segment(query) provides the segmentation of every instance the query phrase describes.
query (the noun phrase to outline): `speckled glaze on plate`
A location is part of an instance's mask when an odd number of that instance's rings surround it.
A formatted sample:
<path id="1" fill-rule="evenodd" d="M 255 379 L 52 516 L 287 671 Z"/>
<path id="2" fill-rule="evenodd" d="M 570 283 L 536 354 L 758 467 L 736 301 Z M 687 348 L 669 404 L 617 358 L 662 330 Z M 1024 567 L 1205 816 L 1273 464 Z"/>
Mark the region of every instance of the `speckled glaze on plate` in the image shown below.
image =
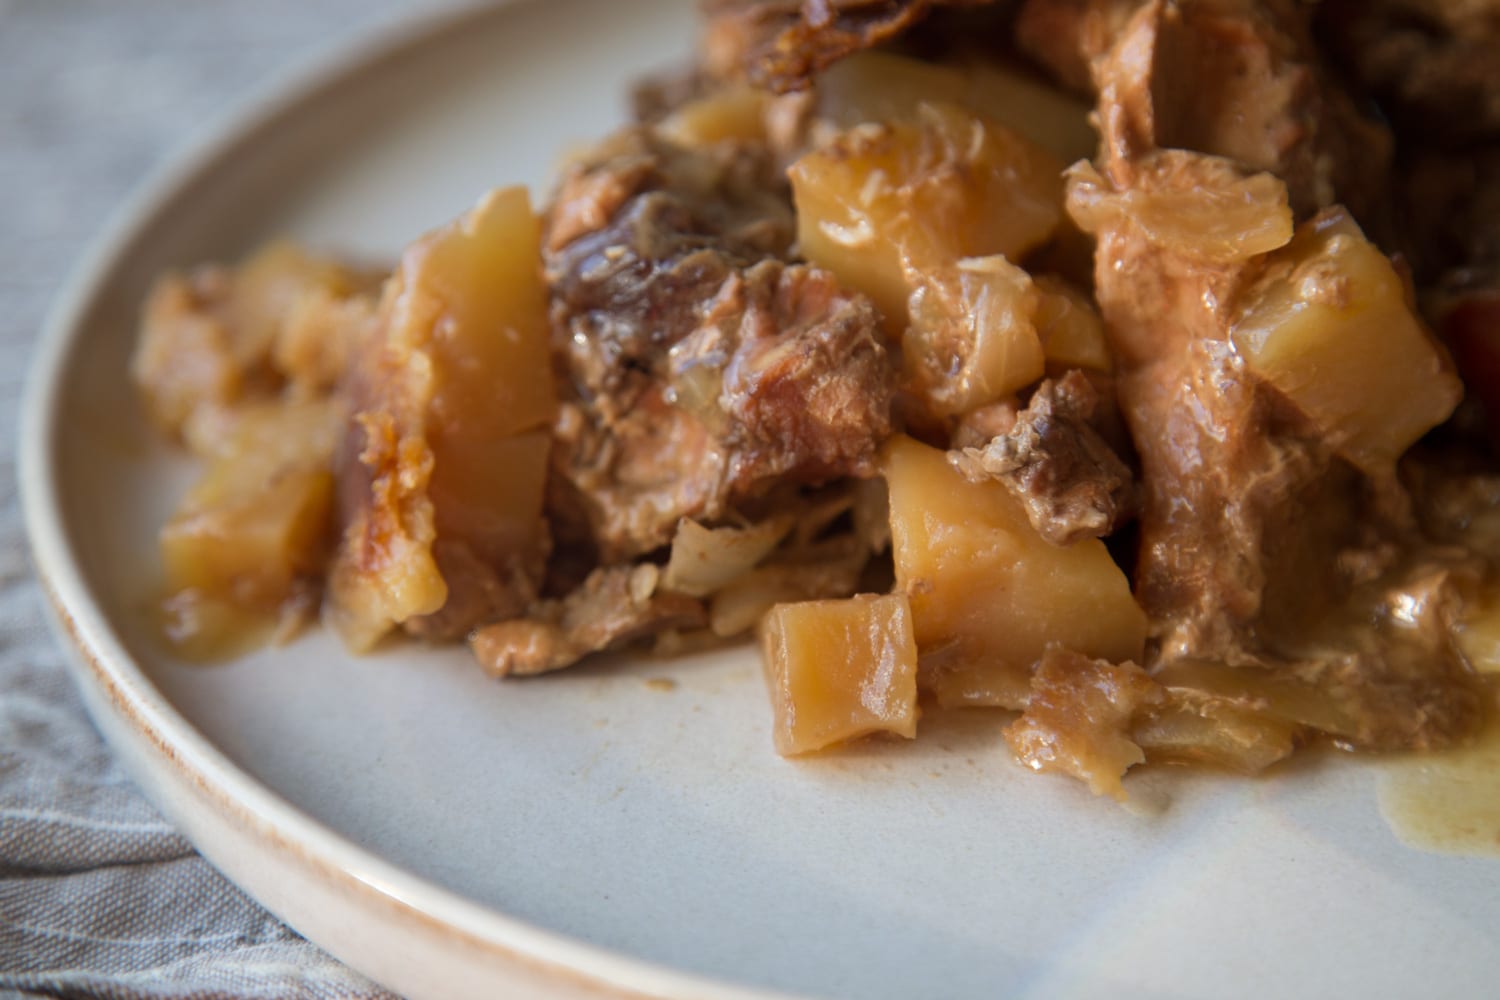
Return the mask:
<path id="1" fill-rule="evenodd" d="M 1500 862 L 1422 854 L 1399 845 L 1378 815 L 1372 768 L 1355 758 L 1324 757 L 1251 781 L 1178 770 L 1128 779 L 1135 806 L 1124 810 L 1069 781 L 1029 776 L 1008 759 L 995 715 L 962 713 L 926 719 L 917 743 L 868 745 L 794 764 L 772 754 L 758 665 L 751 649 L 677 660 L 620 659 L 518 684 L 487 681 L 460 650 L 402 646 L 353 660 L 325 632 L 212 669 L 178 664 L 154 638 L 148 616 L 157 574 L 154 535 L 192 471 L 151 435 L 124 376 L 137 308 L 151 277 L 165 266 L 238 256 L 272 233 L 288 232 L 319 246 L 387 261 L 415 234 L 462 211 L 488 187 L 523 180 L 540 195 L 560 153 L 622 120 L 625 81 L 684 55 L 693 35 L 689 0 L 551 0 L 445 12 L 315 70 L 249 108 L 137 199 L 82 265 L 55 312 L 35 360 L 23 422 L 21 481 L 33 552 L 80 686 L 99 726 L 145 788 L 217 866 L 309 937 L 393 989 L 418 997 L 892 998 L 1487 995 L 1500 968 L 1492 943 L 1500 918 Z"/>

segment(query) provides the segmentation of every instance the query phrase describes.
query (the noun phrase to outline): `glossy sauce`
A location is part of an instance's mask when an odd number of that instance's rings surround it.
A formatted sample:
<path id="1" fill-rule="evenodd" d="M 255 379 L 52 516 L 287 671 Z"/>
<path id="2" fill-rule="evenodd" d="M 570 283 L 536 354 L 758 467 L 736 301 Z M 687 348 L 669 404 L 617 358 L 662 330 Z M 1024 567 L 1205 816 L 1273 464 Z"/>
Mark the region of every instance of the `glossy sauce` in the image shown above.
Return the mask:
<path id="1" fill-rule="evenodd" d="M 1435 754 L 1413 755 L 1387 761 L 1379 785 L 1379 805 L 1388 824 L 1402 842 L 1415 848 L 1452 854 L 1500 856 L 1500 727 L 1490 724 L 1473 745 Z"/>
<path id="2" fill-rule="evenodd" d="M 1500 644 L 1496 640 L 1500 624 L 1495 600 L 1485 601 L 1471 621 L 1455 637 L 1469 659 L 1490 682 L 1489 722 L 1472 744 L 1439 753 L 1409 755 L 1388 760 L 1379 784 L 1379 807 L 1389 826 L 1402 842 L 1415 848 L 1451 854 L 1500 856 L 1500 710 Z"/>

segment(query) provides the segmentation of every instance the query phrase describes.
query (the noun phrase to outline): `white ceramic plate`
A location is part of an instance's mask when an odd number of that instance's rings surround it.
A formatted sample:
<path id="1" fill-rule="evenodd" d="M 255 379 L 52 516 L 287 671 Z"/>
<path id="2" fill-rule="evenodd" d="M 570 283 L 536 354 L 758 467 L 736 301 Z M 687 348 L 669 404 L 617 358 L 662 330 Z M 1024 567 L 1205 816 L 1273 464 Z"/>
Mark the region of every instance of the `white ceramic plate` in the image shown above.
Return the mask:
<path id="1" fill-rule="evenodd" d="M 559 152 L 622 119 L 624 82 L 686 53 L 693 32 L 687 0 L 557 1 L 448 14 L 330 66 L 255 107 L 138 201 L 80 270 L 40 348 L 24 425 L 22 485 L 36 559 L 95 719 L 145 787 L 216 865 L 313 939 L 392 988 L 418 996 L 917 997 L 1484 995 L 1493 988 L 1500 862 L 1421 854 L 1399 845 L 1378 815 L 1371 769 L 1352 758 L 1319 759 L 1258 782 L 1167 771 L 1130 779 L 1136 810 L 1093 799 L 1078 783 L 1026 774 L 1006 754 L 994 716 L 932 718 L 915 744 L 865 746 L 821 760 L 789 764 L 770 751 L 767 704 L 752 651 L 688 660 L 605 663 L 517 684 L 487 681 L 461 651 L 406 647 L 354 661 L 325 633 L 215 669 L 184 667 L 162 651 L 147 624 L 155 562 L 153 537 L 190 471 L 150 435 L 124 376 L 137 308 L 151 276 L 167 265 L 236 257 L 270 234 L 288 232 L 319 245 L 388 259 L 420 231 L 461 211 L 489 186 L 523 180 L 541 194 Z"/>

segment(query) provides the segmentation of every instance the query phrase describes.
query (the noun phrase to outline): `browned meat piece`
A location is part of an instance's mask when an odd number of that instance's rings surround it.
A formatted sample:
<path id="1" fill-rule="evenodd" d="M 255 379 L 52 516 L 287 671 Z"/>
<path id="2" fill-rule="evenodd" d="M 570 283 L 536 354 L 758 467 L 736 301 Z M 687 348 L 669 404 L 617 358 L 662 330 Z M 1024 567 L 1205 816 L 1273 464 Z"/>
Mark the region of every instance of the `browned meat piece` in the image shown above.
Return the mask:
<path id="1" fill-rule="evenodd" d="M 1449 143 L 1500 135 L 1500 71 L 1495 60 L 1500 48 L 1500 5 L 1491 0 L 1326 0 L 1316 6 L 1323 39 L 1403 129 L 1425 140 L 1435 139 Z"/>
<path id="2" fill-rule="evenodd" d="M 1257 661 L 1264 649 L 1265 633 L 1287 631 L 1334 600 L 1340 590 L 1332 555 L 1359 542 L 1355 526 L 1366 509 L 1359 477 L 1316 442 L 1279 423 L 1274 401 L 1223 340 L 1204 338 L 1178 356 L 1133 372 L 1121 380 L 1122 404 L 1135 431 L 1145 487 L 1135 593 L 1155 622 L 1162 658 L 1199 657 L 1234 663 Z"/>
<path id="3" fill-rule="evenodd" d="M 708 71 L 721 77 L 744 76 L 756 85 L 780 92 L 804 88 L 815 74 L 844 57 L 898 37 L 940 6 L 979 6 L 995 0 L 711 0 L 707 5 L 708 28 L 704 46 Z"/>
<path id="4" fill-rule="evenodd" d="M 1135 158 L 1154 148 L 1187 149 L 1231 158 L 1253 169 L 1270 171 L 1287 182 L 1299 215 L 1341 201 L 1368 226 L 1382 217 L 1392 142 L 1384 129 L 1360 114 L 1353 100 L 1326 71 L 1311 37 L 1304 8 L 1287 0 L 1199 0 L 1193 3 L 1132 0 L 1029 0 L 1017 16 L 1017 42 L 1066 86 L 1098 92 L 1100 120 L 1111 154 L 1111 170 L 1126 170 Z"/>
<path id="5" fill-rule="evenodd" d="M 716 406 L 726 419 L 718 439 L 729 456 L 726 473 L 731 494 L 748 494 L 761 482 L 783 477 L 807 483 L 867 471 L 875 450 L 890 432 L 891 381 L 877 315 L 868 300 L 843 291 L 827 271 L 765 261 L 728 280 L 708 308 L 701 328 L 673 348 L 669 361 L 674 385 L 702 384 L 707 372 L 717 371 L 720 383 Z M 710 411 L 707 422 L 716 423 L 720 414 Z"/>
<path id="6" fill-rule="evenodd" d="M 1077 222 L 1097 236 L 1096 293 L 1120 370 L 1116 391 L 1138 451 L 1144 492 L 1135 592 L 1151 618 L 1155 646 L 1149 666 L 1159 678 L 1194 664 L 1217 663 L 1229 679 L 1215 694 L 1252 708 L 1269 696 L 1261 678 L 1272 677 L 1271 694 L 1289 689 L 1282 721 L 1319 729 L 1353 746 L 1442 745 L 1469 734 L 1477 719 L 1473 680 L 1445 647 L 1447 626 L 1434 617 L 1406 629 L 1368 627 L 1386 614 L 1368 592 L 1386 587 L 1420 602 L 1402 583 L 1402 563 L 1421 550 L 1405 494 L 1393 479 L 1373 480 L 1336 456 L 1303 415 L 1254 376 L 1228 337 L 1237 295 L 1293 232 L 1286 191 L 1266 174 L 1248 176 L 1231 161 L 1138 143 L 1131 116 L 1151 104 L 1126 105 L 1138 92 L 1105 88 L 1100 99 L 1106 127 L 1106 181 L 1087 167 L 1074 169 L 1068 204 Z M 1135 41 L 1150 40 L 1147 6 L 1132 24 Z M 1110 63 L 1130 64 L 1118 48 Z"/>
<path id="7" fill-rule="evenodd" d="M 1132 14 L 1145 0 L 1024 0 L 1014 25 L 1016 42 L 1023 52 L 1049 71 L 1058 83 L 1078 93 L 1092 95 L 1094 91 L 1092 62 L 1108 52 Z"/>
<path id="8" fill-rule="evenodd" d="M 1137 504 L 1132 472 L 1091 424 L 1100 401 L 1096 388 L 1076 369 L 1059 379 L 1043 381 L 1009 430 L 980 447 L 950 452 L 950 460 L 970 481 L 999 480 L 1023 503 L 1032 527 L 1054 544 L 1067 545 L 1086 537 L 1102 537 L 1113 532 L 1135 513 Z"/>
<path id="9" fill-rule="evenodd" d="M 1108 794 L 1121 801 L 1126 797 L 1120 779 L 1129 768 L 1144 761 L 1146 756 L 1130 735 L 1136 712 L 1163 699 L 1160 687 L 1139 667 L 1132 663 L 1114 664 L 1054 646 L 1041 659 L 1032 678 L 1030 703 L 1022 716 L 1005 729 L 1005 737 L 1020 763 L 1039 771 L 1059 771 L 1085 781 L 1096 795 Z"/>
<path id="10" fill-rule="evenodd" d="M 960 417 L 950 437 L 950 449 L 982 448 L 993 439 L 1007 434 L 1014 426 L 1019 410 L 1019 403 L 1013 399 L 1006 399 L 971 410 Z"/>
<path id="11" fill-rule="evenodd" d="M 655 138 L 648 129 L 628 129 L 605 141 L 589 159 L 568 169 L 548 212 L 544 262 L 552 292 L 554 332 L 571 377 L 584 395 L 610 391 L 659 360 L 659 355 L 697 325 L 699 310 L 733 271 L 788 253 L 795 229 L 788 187 L 765 150 L 747 146 L 688 151 Z"/>
<path id="12" fill-rule="evenodd" d="M 828 272 L 777 260 L 791 239 L 790 206 L 767 177 L 764 150 L 688 152 L 634 131 L 609 144 L 598 159 L 570 173 L 554 206 L 547 271 L 552 288 L 556 352 L 567 392 L 555 430 L 554 493 L 560 539 L 587 526 L 585 537 L 605 563 L 632 558 L 667 543 L 681 517 L 714 519 L 776 479 L 813 482 L 866 471 L 879 443 L 888 434 L 892 376 L 875 309 L 864 297 L 843 291 Z M 604 221 L 579 233 L 577 218 Z"/>
<path id="13" fill-rule="evenodd" d="M 1305 14 L 1292 3 L 1249 0 L 1208 0 L 1190 5 L 1151 0 L 1130 18 L 1109 54 L 1094 64 L 1102 127 L 1111 153 L 1110 170 L 1128 170 L 1130 160 L 1154 148 L 1190 149 L 1233 159 L 1253 169 L 1269 171 L 1287 182 L 1294 210 L 1303 215 L 1340 201 L 1368 226 L 1380 214 L 1387 184 L 1392 142 L 1386 130 L 1360 115 L 1350 97 L 1324 72 L 1308 33 Z"/>
<path id="14" fill-rule="evenodd" d="M 1268 588 L 1265 553 L 1289 553 L 1294 539 L 1282 535 L 1303 525 L 1303 518 L 1292 516 L 1293 498 L 1309 499 L 1332 465 L 1326 450 L 1285 428 L 1272 435 L 1276 410 L 1228 341 L 1228 306 L 1250 260 L 1286 241 L 1291 230 L 1284 192 L 1267 178 L 1264 186 L 1227 161 L 1188 153 L 1166 152 L 1140 158 L 1127 167 L 1135 186 L 1117 192 L 1092 173 L 1075 174 L 1069 209 L 1097 236 L 1096 293 L 1116 355 L 1125 366 L 1117 381 L 1117 396 L 1139 453 L 1144 494 L 1135 593 L 1153 620 L 1164 660 L 1190 655 L 1230 662 L 1255 658 L 1253 636 Z M 1210 239 L 1197 246 L 1158 225 L 1185 218 L 1196 192 L 1233 193 L 1233 202 L 1254 207 L 1231 227 L 1244 244 L 1222 246 Z"/>
<path id="15" fill-rule="evenodd" d="M 594 571 L 581 586 L 561 601 L 545 602 L 533 608 L 529 617 L 486 626 L 476 631 L 470 641 L 471 648 L 484 669 L 494 676 L 531 675 L 566 667 L 586 655 L 616 647 L 669 630 L 702 628 L 707 622 L 707 611 L 700 601 L 687 595 L 656 591 L 659 571 L 653 564 L 615 566 Z"/>

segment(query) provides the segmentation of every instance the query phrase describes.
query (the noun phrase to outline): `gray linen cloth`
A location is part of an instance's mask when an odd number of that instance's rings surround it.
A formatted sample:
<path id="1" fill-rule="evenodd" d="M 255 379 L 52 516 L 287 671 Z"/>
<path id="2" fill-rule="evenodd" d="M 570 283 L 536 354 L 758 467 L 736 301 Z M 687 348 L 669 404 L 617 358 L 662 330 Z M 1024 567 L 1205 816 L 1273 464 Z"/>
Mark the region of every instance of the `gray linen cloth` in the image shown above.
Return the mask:
<path id="1" fill-rule="evenodd" d="M 401 0 L 194 0 L 0 0 L 0 996 L 111 997 L 372 997 L 389 995 L 298 936 L 217 874 L 135 789 L 89 723 L 64 668 L 61 652 L 42 624 L 41 596 L 29 570 L 17 500 L 14 464 L 18 404 L 26 367 L 46 310 L 68 272 L 128 192 L 197 130 L 225 112 L 273 73 L 340 44 L 350 32 L 410 10 Z"/>

